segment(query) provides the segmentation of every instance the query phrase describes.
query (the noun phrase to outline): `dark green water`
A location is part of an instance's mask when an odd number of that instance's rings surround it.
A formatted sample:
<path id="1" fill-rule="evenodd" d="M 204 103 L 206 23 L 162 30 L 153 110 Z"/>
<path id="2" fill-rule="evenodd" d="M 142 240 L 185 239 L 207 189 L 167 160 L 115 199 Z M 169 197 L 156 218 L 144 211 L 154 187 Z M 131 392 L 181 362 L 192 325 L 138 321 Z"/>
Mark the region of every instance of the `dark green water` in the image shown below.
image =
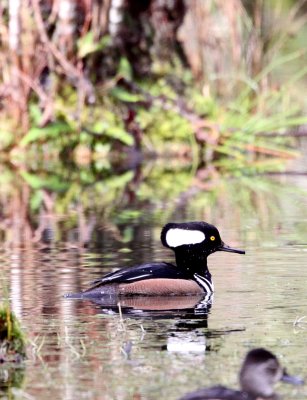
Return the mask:
<path id="1" fill-rule="evenodd" d="M 57 203 L 50 192 L 42 193 L 53 205 L 28 219 L 22 220 L 23 202 L 15 200 L 4 209 L 1 243 L 2 288 L 7 288 L 13 310 L 20 319 L 29 340 L 27 360 L 18 367 L 2 365 L 0 377 L 3 396 L 9 398 L 42 399 L 175 399 L 188 391 L 218 383 L 236 387 L 240 360 L 250 348 L 262 346 L 274 352 L 291 373 L 307 378 L 307 297 L 306 293 L 307 271 L 306 263 L 307 249 L 307 178 L 303 175 L 259 177 L 218 178 L 212 189 L 201 187 L 197 190 L 180 187 L 174 174 L 174 195 L 171 184 L 152 185 L 155 179 L 142 181 L 135 192 L 131 180 L 128 192 L 117 192 L 113 199 L 97 212 L 97 203 L 106 201 L 103 182 L 98 182 L 101 197 L 85 204 L 82 190 L 79 203 L 75 200 L 65 207 L 63 198 L 69 194 L 57 194 Z M 64 299 L 63 294 L 86 288 L 91 280 L 117 268 L 153 260 L 172 260 L 172 254 L 160 244 L 160 230 L 164 223 L 171 221 L 204 220 L 214 224 L 219 228 L 222 238 L 227 244 L 246 250 L 246 256 L 224 253 L 214 254 L 209 257 L 209 264 L 216 290 L 211 305 L 200 305 L 199 298 L 126 300 L 121 303 L 123 315 L 121 320 L 117 307 L 107 307 L 87 301 Z M 279 384 L 276 390 L 289 399 L 307 399 L 307 386 L 293 387 Z M 4 217 L 9 207 L 21 211 L 9 218 Z M 44 230 L 45 242 L 38 240 L 41 226 L 49 228 Z M 152 190 L 152 195 L 144 199 L 144 189 Z M 91 199 L 92 187 L 86 189 L 86 198 Z M 2 205 L 7 195 L 2 186 Z M 21 193 L 27 193 L 27 187 Z M 303 317 L 299 323 L 294 322 Z"/>

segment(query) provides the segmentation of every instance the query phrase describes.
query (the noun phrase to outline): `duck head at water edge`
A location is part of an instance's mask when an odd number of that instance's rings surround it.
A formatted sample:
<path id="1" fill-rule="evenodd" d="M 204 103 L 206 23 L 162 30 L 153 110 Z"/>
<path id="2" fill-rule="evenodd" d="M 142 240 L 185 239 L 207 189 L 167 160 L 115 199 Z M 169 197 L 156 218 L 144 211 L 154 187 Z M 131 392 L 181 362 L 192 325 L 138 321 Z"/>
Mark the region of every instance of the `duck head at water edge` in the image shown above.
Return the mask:
<path id="1" fill-rule="evenodd" d="M 148 295 L 152 296 L 171 295 L 209 294 L 213 293 L 214 288 L 210 273 L 207 264 L 207 257 L 211 254 L 217 251 L 223 251 L 241 254 L 245 254 L 245 251 L 233 248 L 227 245 L 222 241 L 218 230 L 215 226 L 202 221 L 197 222 L 169 223 L 164 226 L 161 233 L 161 241 L 164 246 L 173 250 L 175 254 L 176 261 L 176 265 L 165 262 L 152 262 L 132 267 L 121 269 L 94 281 L 90 288 L 78 294 L 66 295 L 66 297 L 76 297 L 80 298 L 114 296 Z"/>
<path id="2" fill-rule="evenodd" d="M 179 400 L 265 400 L 275 400 L 280 399 L 278 395 L 274 393 L 274 385 L 279 381 L 281 381 L 297 385 L 305 383 L 301 378 L 289 375 L 286 371 L 280 364 L 276 356 L 268 350 L 261 348 L 257 348 L 248 352 L 243 362 L 239 375 L 241 390 L 236 390 L 221 386 L 215 386 L 210 388 L 200 389 L 194 392 L 188 393 Z"/>

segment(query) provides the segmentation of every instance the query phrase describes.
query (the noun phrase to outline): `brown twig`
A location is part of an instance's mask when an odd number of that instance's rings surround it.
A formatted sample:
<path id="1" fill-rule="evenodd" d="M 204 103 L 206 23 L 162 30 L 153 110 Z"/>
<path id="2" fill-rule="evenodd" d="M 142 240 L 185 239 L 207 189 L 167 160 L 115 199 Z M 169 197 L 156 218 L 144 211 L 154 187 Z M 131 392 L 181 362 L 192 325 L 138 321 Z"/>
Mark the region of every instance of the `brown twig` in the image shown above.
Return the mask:
<path id="1" fill-rule="evenodd" d="M 47 48 L 58 62 L 62 68 L 64 73 L 72 78 L 78 79 L 82 78 L 81 72 L 70 63 L 50 40 L 46 32 L 39 5 L 39 0 L 31 0 L 33 8 L 35 20 L 36 21 L 37 27 L 40 33 L 42 42 L 46 45 Z"/>
<path id="2" fill-rule="evenodd" d="M 35 82 L 35 80 L 28 75 L 17 68 L 14 68 L 14 69 L 13 73 L 17 75 L 22 81 L 36 93 L 41 101 L 42 102 L 44 103 L 48 101 L 48 97 L 46 94 L 37 82 Z"/>
<path id="3" fill-rule="evenodd" d="M 244 148 L 249 151 L 252 152 L 275 157 L 287 159 L 291 159 L 296 157 L 296 155 L 290 152 L 281 150 L 272 149 L 257 145 L 249 144 L 244 144 Z"/>

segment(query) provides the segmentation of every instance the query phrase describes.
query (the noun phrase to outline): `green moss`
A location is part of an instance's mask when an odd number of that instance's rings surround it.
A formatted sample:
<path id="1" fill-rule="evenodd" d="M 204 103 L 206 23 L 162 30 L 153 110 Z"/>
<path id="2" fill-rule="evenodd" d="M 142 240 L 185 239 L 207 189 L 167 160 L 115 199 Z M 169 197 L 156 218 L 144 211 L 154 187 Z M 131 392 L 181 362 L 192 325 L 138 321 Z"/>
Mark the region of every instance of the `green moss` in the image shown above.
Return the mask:
<path id="1" fill-rule="evenodd" d="M 0 357 L 2 362 L 7 361 L 18 361 L 25 356 L 25 340 L 24 335 L 21 329 L 19 322 L 7 303 L 0 304 Z"/>

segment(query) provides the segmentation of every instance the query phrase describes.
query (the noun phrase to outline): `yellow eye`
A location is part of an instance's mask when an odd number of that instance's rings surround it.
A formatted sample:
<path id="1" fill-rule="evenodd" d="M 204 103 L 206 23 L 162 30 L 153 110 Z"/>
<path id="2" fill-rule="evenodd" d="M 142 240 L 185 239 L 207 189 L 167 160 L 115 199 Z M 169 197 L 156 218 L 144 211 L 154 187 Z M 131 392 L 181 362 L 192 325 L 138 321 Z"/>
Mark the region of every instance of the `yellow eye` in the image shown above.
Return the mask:
<path id="1" fill-rule="evenodd" d="M 212 241 L 216 240 L 215 239 L 215 236 L 211 236 L 210 239 Z"/>

